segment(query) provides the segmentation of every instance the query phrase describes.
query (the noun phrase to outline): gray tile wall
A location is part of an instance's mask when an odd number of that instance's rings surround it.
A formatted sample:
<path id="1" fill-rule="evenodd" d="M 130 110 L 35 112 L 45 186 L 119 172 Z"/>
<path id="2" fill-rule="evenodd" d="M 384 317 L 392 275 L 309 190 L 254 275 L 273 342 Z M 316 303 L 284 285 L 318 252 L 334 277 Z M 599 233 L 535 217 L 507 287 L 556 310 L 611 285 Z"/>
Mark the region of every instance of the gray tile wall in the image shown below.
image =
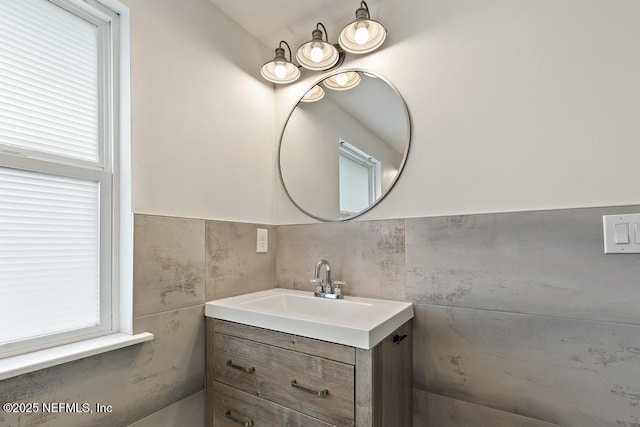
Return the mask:
<path id="1" fill-rule="evenodd" d="M 137 215 L 135 219 L 134 250 L 134 316 L 141 316 L 151 313 L 185 307 L 203 303 L 205 294 L 205 221 L 201 220 L 143 215 Z"/>
<path id="2" fill-rule="evenodd" d="M 43 414 L 24 415 L 0 413 L 0 427 L 49 426 L 124 426 L 140 420 L 141 426 L 162 419 L 165 426 L 181 426 L 204 421 L 205 344 L 203 306 L 207 299 L 273 287 L 275 282 L 275 248 L 264 254 L 255 254 L 255 230 L 258 225 L 141 215 L 135 215 L 134 237 L 134 332 L 150 331 L 156 336 L 153 341 L 27 374 L 0 382 L 0 402 L 85 402 L 113 405 L 113 412 L 104 414 Z M 275 245 L 276 237 L 273 227 L 258 226 L 270 229 L 271 244 Z"/>
<path id="3" fill-rule="evenodd" d="M 315 261 L 324 257 L 332 263 L 335 276 L 349 281 L 344 294 L 409 300 L 415 303 L 414 386 L 415 426 L 546 426 L 553 424 L 581 427 L 640 427 L 640 255 L 604 255 L 603 251 L 601 215 L 640 211 L 640 206 L 614 208 L 597 208 L 343 223 L 279 226 L 276 278 L 280 287 L 312 290 L 309 282 Z"/>
<path id="4" fill-rule="evenodd" d="M 202 410 L 205 406 L 205 393 L 203 390 L 179 401 L 157 412 L 134 423 L 129 425 L 129 427 L 172 427 L 176 426 L 193 427 L 205 427 L 205 412 Z"/>
<path id="5" fill-rule="evenodd" d="M 327 259 L 331 265 L 333 278 L 349 281 L 344 289 L 345 295 L 353 295 L 401 300 L 405 300 L 405 220 L 386 220 L 384 221 L 352 222 L 281 226 L 277 228 L 278 241 L 276 263 L 277 269 L 276 276 L 279 287 L 295 289 L 312 290 L 310 280 L 314 274 L 315 263 L 321 259 Z M 325 278 L 324 269 L 320 277 Z"/>
<path id="6" fill-rule="evenodd" d="M 206 297 L 207 301 L 275 287 L 275 273 L 277 236 L 274 226 L 213 221 L 206 221 L 206 276 L 207 286 Z M 257 228 L 268 229 L 268 253 L 256 253 Z"/>
<path id="7" fill-rule="evenodd" d="M 177 420 L 187 407 L 190 414 L 204 413 L 202 391 L 204 384 L 204 340 L 203 303 L 207 300 L 277 286 L 308 290 L 315 262 L 324 257 L 332 263 L 334 276 L 348 281 L 345 294 L 414 301 L 415 305 L 414 404 L 415 426 L 508 426 L 541 427 L 550 425 L 640 427 L 640 319 L 636 309 L 640 304 L 640 255 L 603 255 L 600 215 L 640 211 L 640 206 L 624 208 L 586 209 L 286 226 L 274 226 L 135 215 L 135 330 L 154 332 L 154 341 L 9 379 L 0 383 L 0 400 L 30 402 L 98 402 L 115 407 L 111 414 L 40 414 L 16 416 L 0 412 L 0 426 L 66 426 L 119 425 L 163 419 L 167 426 L 179 424 L 160 414 L 173 414 Z M 255 254 L 255 228 L 269 228 L 270 249 L 267 254 Z"/>
<path id="8" fill-rule="evenodd" d="M 414 389 L 414 402 L 416 426 L 459 427 L 557 427 L 558 425 L 497 410 L 484 406 L 478 405 L 432 393 Z"/>

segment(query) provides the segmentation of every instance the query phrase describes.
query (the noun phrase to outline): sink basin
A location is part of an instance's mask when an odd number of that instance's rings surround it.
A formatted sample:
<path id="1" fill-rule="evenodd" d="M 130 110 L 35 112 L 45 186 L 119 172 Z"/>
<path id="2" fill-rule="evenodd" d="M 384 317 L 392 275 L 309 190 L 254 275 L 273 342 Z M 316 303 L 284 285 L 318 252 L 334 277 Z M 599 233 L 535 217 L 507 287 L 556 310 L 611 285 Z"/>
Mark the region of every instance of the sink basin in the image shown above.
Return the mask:
<path id="1" fill-rule="evenodd" d="M 322 319 L 328 321 L 349 316 L 371 307 L 371 303 L 357 302 L 349 300 L 332 300 L 314 297 L 309 295 L 296 295 L 288 293 L 278 293 L 278 294 L 260 297 L 241 303 L 244 307 L 255 310 L 272 313 L 293 316 L 308 319 Z"/>
<path id="2" fill-rule="evenodd" d="M 299 291 L 277 288 L 206 302 L 205 307 L 205 316 L 249 325 L 347 345 L 365 349 L 371 349 L 397 328 L 413 317 L 413 307 L 411 303 L 368 298 L 349 297 L 339 300 L 314 297 L 312 292 Z"/>

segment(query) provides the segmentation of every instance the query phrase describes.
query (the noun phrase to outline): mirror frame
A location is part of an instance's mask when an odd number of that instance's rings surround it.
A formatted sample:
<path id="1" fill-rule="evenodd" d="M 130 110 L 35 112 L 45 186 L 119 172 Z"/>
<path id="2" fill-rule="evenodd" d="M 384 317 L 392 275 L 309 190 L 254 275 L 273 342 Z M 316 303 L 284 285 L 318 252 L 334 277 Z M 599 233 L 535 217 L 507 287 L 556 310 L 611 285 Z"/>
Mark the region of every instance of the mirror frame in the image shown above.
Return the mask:
<path id="1" fill-rule="evenodd" d="M 311 86 L 304 91 L 289 113 L 282 129 L 279 141 L 278 154 L 278 172 L 282 186 L 287 196 L 296 208 L 308 216 L 317 220 L 325 222 L 341 222 L 350 220 L 358 217 L 368 212 L 380 203 L 386 197 L 396 184 L 404 169 L 411 148 L 412 132 L 412 125 L 411 116 L 405 100 L 401 93 L 388 79 L 375 72 L 360 68 L 346 68 L 331 71 L 315 81 Z M 284 181 L 282 172 L 281 157 L 284 136 L 287 126 L 292 115 L 300 103 L 302 98 L 309 90 L 323 81 L 330 76 L 349 71 L 354 71 L 362 73 L 370 74 L 383 81 L 397 94 L 402 103 L 407 121 L 407 146 L 405 151 L 397 173 L 387 189 L 382 193 L 381 197 L 364 210 L 350 216 L 336 219 L 332 218 L 324 218 L 309 212 L 301 207 L 294 199 L 290 193 Z"/>

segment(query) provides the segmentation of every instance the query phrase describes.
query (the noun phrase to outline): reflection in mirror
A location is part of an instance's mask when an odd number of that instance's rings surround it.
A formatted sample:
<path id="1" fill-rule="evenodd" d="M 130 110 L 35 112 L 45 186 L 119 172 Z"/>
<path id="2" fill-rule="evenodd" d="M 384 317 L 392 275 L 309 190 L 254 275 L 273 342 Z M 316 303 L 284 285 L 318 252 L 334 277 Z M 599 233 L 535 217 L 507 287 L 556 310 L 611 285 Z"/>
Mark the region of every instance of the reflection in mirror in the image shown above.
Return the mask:
<path id="1" fill-rule="evenodd" d="M 356 147 L 341 139 L 339 149 L 339 201 L 340 215 L 344 217 L 355 215 L 371 206 L 377 200 L 381 197 L 382 179 L 382 163 L 378 160 Z"/>
<path id="2" fill-rule="evenodd" d="M 337 72 L 311 87 L 292 111 L 281 135 L 279 158 L 280 175 L 286 192 L 297 207 L 310 216 L 327 221 L 345 220 L 358 216 L 370 209 L 386 195 L 397 179 L 403 167 L 409 149 L 410 131 L 409 117 L 404 101 L 397 91 L 383 78 L 372 73 L 359 70 L 349 70 Z"/>

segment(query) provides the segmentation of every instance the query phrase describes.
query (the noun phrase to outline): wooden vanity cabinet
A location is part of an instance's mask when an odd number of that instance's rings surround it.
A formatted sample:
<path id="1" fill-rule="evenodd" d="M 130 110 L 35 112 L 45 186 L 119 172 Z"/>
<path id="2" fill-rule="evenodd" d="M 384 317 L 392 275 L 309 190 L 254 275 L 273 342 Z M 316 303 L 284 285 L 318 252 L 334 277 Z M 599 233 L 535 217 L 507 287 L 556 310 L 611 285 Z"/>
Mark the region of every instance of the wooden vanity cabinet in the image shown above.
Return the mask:
<path id="1" fill-rule="evenodd" d="M 408 321 L 370 350 L 361 349 L 207 317 L 206 321 L 207 355 L 207 426 L 224 427 L 250 426 L 369 427 L 412 426 L 412 320 Z"/>

